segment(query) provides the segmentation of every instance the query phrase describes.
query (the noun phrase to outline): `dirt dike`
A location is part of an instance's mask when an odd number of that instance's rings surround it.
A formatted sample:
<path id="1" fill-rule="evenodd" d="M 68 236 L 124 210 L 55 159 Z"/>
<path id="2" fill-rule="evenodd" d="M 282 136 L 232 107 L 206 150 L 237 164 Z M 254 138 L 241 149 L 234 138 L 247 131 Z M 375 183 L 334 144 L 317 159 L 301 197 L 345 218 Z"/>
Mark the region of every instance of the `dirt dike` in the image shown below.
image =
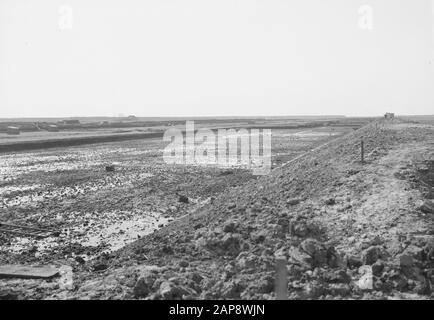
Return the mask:
<path id="1" fill-rule="evenodd" d="M 434 127 L 395 121 L 391 123 L 379 121 L 362 128 L 273 171 L 270 175 L 258 178 L 236 187 L 216 198 L 213 202 L 116 252 L 102 255 L 98 259 L 74 268 L 74 286 L 66 290 L 62 287 L 36 291 L 14 289 L 17 296 L 39 298 L 118 299 L 275 299 L 276 260 L 286 261 L 288 299 L 382 299 L 431 298 L 434 272 L 434 242 L 432 236 L 432 215 L 420 212 L 418 205 L 426 191 L 421 186 L 414 163 L 420 163 L 422 158 L 431 156 Z M 386 207 L 378 207 L 378 195 L 391 198 Z M 362 138 L 365 145 L 365 164 L 360 163 L 360 142 Z M 404 203 L 394 198 L 393 194 L 408 197 Z"/>

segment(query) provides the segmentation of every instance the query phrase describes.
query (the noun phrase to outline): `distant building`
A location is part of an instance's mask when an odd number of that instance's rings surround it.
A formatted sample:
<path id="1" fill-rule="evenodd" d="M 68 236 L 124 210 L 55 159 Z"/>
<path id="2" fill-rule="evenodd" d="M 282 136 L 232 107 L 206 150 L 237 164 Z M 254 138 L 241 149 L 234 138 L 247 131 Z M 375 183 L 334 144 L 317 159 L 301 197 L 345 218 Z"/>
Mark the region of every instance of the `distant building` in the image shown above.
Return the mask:
<path id="1" fill-rule="evenodd" d="M 394 113 L 386 113 L 384 116 L 385 119 L 390 119 L 388 120 L 394 119 L 395 115 Z"/>
<path id="2" fill-rule="evenodd" d="M 18 127 L 12 126 L 8 126 L 6 131 L 8 135 L 19 135 L 20 133 L 20 129 Z"/>

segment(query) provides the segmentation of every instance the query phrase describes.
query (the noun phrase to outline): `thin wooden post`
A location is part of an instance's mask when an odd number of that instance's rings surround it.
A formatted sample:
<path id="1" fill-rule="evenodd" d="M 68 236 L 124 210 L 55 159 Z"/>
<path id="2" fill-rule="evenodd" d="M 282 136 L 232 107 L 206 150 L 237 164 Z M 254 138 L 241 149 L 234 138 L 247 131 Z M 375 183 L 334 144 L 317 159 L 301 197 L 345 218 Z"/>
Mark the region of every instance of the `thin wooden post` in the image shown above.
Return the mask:
<path id="1" fill-rule="evenodd" d="M 364 142 L 362 137 L 361 142 L 361 163 L 363 164 L 365 162 L 364 159 Z"/>
<path id="2" fill-rule="evenodd" d="M 275 289 L 276 299 L 279 300 L 287 300 L 288 298 L 288 292 L 287 265 L 287 261 L 284 257 L 280 257 L 276 259 L 276 268 Z"/>

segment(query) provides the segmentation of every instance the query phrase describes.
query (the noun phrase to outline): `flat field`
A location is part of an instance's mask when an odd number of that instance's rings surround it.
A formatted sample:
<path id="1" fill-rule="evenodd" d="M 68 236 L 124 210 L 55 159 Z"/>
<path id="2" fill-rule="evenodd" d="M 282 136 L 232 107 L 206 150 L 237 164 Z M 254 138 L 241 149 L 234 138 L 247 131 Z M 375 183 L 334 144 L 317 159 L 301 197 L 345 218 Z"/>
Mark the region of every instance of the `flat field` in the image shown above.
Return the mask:
<path id="1" fill-rule="evenodd" d="M 58 259 L 79 259 L 89 260 L 102 253 L 118 249 L 128 243 L 148 234 L 210 202 L 222 192 L 256 178 L 249 169 L 240 166 L 220 167 L 214 164 L 202 165 L 170 165 L 163 161 L 163 150 L 168 143 L 161 138 L 153 138 L 73 147 L 57 148 L 28 152 L 8 153 L 0 155 L 0 222 L 54 230 L 57 235 L 42 239 L 0 232 L 0 262 L 46 262 Z M 278 167 L 289 160 L 321 144 L 354 130 L 350 127 L 320 127 L 301 129 L 272 129 L 272 168 Z M 105 170 L 106 165 L 114 165 L 115 171 L 110 173 Z M 180 195 L 188 197 L 188 203 L 179 202 Z"/>

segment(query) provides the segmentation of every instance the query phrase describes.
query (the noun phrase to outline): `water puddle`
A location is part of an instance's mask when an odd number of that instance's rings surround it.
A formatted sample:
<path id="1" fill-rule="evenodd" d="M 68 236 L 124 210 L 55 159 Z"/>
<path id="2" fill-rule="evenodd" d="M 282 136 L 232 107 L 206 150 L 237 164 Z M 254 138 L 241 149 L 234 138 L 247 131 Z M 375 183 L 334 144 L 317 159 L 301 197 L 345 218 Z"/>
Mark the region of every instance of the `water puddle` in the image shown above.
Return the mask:
<path id="1" fill-rule="evenodd" d="M 114 213 L 101 213 L 94 217 L 86 227 L 82 225 L 63 230 L 59 237 L 49 237 L 42 239 L 37 239 L 26 237 L 14 237 L 8 245 L 0 246 L 0 250 L 17 254 L 30 250 L 34 251 L 35 257 L 41 257 L 48 254 L 59 247 L 66 248 L 71 245 L 78 244 L 84 247 L 97 247 L 102 249 L 97 253 L 111 252 L 120 249 L 126 245 L 161 228 L 169 223 L 170 219 L 164 217 L 159 213 L 145 213 L 133 215 L 125 212 L 116 212 L 116 218 Z M 85 260 L 90 260 L 94 256 L 80 255 Z M 92 215 L 83 215 L 88 218 Z"/>
<path id="2" fill-rule="evenodd" d="M 83 246 L 95 247 L 103 245 L 108 247 L 106 251 L 115 251 L 136 240 L 141 237 L 145 236 L 152 233 L 158 229 L 166 225 L 169 221 L 168 219 L 163 217 L 156 213 L 145 217 L 136 217 L 130 220 L 123 221 L 114 223 L 107 226 L 100 232 L 92 232 L 86 233 L 80 243 Z M 81 227 L 74 230 L 81 232 Z"/>

